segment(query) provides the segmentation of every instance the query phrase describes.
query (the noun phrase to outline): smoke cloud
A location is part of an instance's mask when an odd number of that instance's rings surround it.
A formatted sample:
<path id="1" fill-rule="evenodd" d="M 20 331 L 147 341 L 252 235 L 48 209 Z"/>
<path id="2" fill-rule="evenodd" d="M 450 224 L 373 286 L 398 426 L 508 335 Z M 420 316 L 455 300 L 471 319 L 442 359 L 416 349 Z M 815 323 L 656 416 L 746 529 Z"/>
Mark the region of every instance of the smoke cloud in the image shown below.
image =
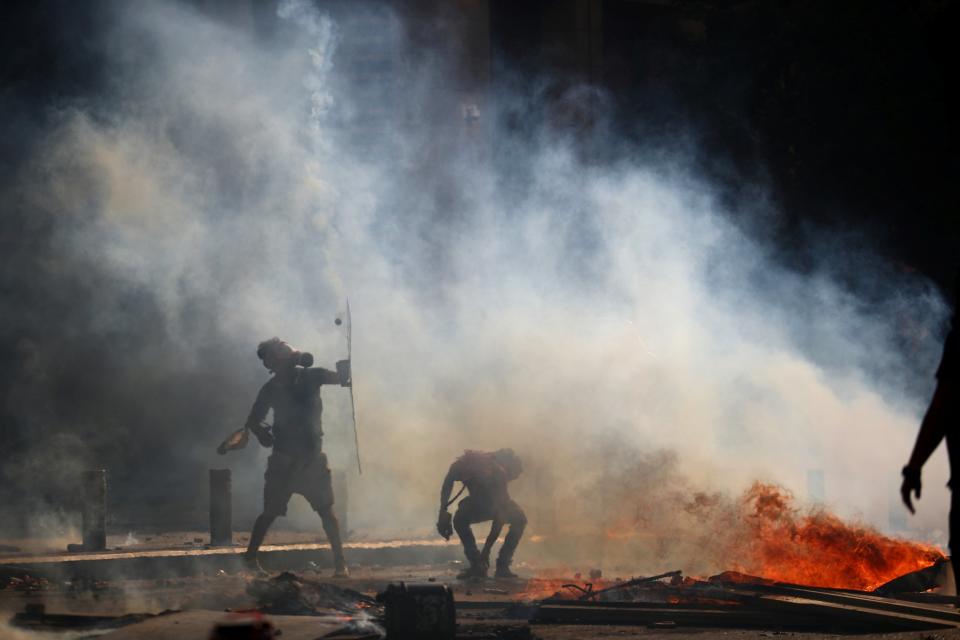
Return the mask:
<path id="1" fill-rule="evenodd" d="M 325 388 L 324 446 L 335 467 L 350 471 L 350 529 L 369 535 L 428 534 L 435 518 L 440 480 L 463 449 L 514 448 L 526 463 L 513 495 L 529 511 L 531 535 L 568 532 L 584 555 L 594 553 L 586 533 L 630 505 L 607 497 L 603 488 L 636 481 L 638 464 L 653 479 L 635 488 L 656 497 L 659 488 L 739 492 L 757 480 L 778 483 L 805 497 L 809 472 L 822 473 L 829 507 L 888 529 L 899 476 L 931 387 L 948 309 L 930 282 L 884 263 L 859 237 L 807 239 L 811 267 L 802 273 L 786 267 L 753 224 L 777 224 L 774 206 L 763 200 L 730 204 L 694 167 L 695 131 L 667 151 L 625 144 L 602 117 L 606 97 L 591 87 L 570 88 L 562 115 L 543 98 L 551 78 L 531 78 L 523 94 L 496 89 L 481 98 L 459 78 L 454 44 L 414 48 L 403 21 L 383 4 L 350 2 L 328 16 L 306 0 L 282 0 L 273 17 L 209 14 L 175 1 L 113 6 L 98 41 L 107 59 L 105 88 L 93 98 L 49 105 L 50 121 L 4 198 L 42 224 L 42 241 L 10 278 L 19 294 L 16 318 L 3 328 L 18 341 L 4 410 L 25 438 L 1 466 L 8 483 L 32 486 L 30 511 L 64 503 L 80 468 L 106 465 L 124 519 L 157 524 L 203 523 L 205 469 L 232 467 L 238 526 L 257 512 L 266 451 L 251 448 L 220 459 L 213 451 L 222 437 L 241 424 L 266 374 L 253 353 L 258 341 L 278 334 L 329 368 L 346 353 L 343 329 L 333 324 L 349 298 L 353 313 L 355 387 L 364 473 L 356 476 L 346 391 Z M 931 462 L 918 529 L 944 530 L 946 466 L 942 456 Z M 594 129 L 572 132 L 563 118 L 589 101 L 599 111 Z M 291 512 L 296 525 L 320 528 L 315 517 L 300 502 Z"/>

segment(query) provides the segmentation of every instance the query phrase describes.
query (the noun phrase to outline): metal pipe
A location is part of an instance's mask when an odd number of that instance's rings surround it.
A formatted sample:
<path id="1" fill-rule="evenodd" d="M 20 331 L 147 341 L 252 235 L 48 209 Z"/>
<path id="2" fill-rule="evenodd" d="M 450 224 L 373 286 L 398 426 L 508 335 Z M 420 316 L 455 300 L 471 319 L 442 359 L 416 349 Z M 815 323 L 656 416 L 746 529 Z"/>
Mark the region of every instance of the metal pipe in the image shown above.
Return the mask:
<path id="1" fill-rule="evenodd" d="M 82 476 L 83 498 L 82 521 L 82 546 L 85 551 L 101 551 L 106 549 L 106 502 L 107 482 L 105 469 L 94 469 L 84 471 Z"/>

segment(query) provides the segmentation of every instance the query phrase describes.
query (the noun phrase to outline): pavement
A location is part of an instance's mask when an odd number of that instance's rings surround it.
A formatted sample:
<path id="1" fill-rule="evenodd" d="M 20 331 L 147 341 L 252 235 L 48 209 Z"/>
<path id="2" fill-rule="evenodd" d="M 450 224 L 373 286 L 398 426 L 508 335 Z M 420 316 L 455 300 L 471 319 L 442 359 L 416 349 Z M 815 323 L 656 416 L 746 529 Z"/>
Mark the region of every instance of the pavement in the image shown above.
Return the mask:
<path id="1" fill-rule="evenodd" d="M 202 534 L 182 532 L 104 552 L 68 554 L 52 547 L 25 549 L 0 555 L 0 577 L 5 588 L 0 589 L 0 640 L 77 640 L 94 637 L 109 640 L 143 639 L 152 640 L 208 638 L 213 627 L 259 605 L 247 588 L 255 578 L 237 562 L 243 547 L 206 547 Z M 529 607 L 518 603 L 545 595 L 565 581 L 584 582 L 557 567 L 551 580 L 534 578 L 548 569 L 519 562 L 515 567 L 522 579 L 458 582 L 455 575 L 463 566 L 458 545 L 440 540 L 394 540 L 353 542 L 348 545 L 351 578 L 333 580 L 328 545 L 303 539 L 265 546 L 265 566 L 274 573 L 291 568 L 308 580 L 327 582 L 373 596 L 391 583 L 448 584 L 457 602 L 458 640 L 486 638 L 558 640 L 600 638 L 644 638 L 648 640 L 719 637 L 725 640 L 748 640 L 783 636 L 801 636 L 805 639 L 838 638 L 837 634 L 783 631 L 776 628 L 749 630 L 711 628 L 649 628 L 642 626 L 603 625 L 529 624 Z M 266 615 L 273 627 L 282 631 L 281 640 L 314 640 L 343 629 L 346 619 L 334 610 L 318 616 Z M 58 620 L 57 615 L 117 617 L 143 613 L 141 619 L 119 618 L 119 628 L 80 629 L 75 626 L 3 626 L 8 619 L 43 604 L 45 619 Z M 857 635 L 864 640 L 881 637 L 887 640 L 960 640 L 960 630 L 946 630 Z M 25 580 L 25 568 L 36 572 Z"/>

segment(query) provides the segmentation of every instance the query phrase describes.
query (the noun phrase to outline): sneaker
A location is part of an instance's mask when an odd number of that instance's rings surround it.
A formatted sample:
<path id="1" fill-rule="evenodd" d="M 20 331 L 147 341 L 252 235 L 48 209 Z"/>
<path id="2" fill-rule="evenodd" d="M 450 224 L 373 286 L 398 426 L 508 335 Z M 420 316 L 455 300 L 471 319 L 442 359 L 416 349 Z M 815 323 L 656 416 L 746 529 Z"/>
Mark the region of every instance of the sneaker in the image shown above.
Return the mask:
<path id="1" fill-rule="evenodd" d="M 520 577 L 514 573 L 510 570 L 509 565 L 503 565 L 497 567 L 494 576 L 495 578 L 506 579 L 514 579 Z"/>
<path id="2" fill-rule="evenodd" d="M 332 578 L 350 578 L 350 573 L 348 567 L 345 565 L 336 568 Z"/>
<path id="3" fill-rule="evenodd" d="M 486 565 L 480 564 L 478 565 L 472 565 L 457 574 L 457 579 L 461 580 L 482 579 L 487 577 L 488 573 Z"/>
<path id="4" fill-rule="evenodd" d="M 256 577 L 261 578 L 265 578 L 270 576 L 270 573 L 261 566 L 256 555 L 250 555 L 244 554 L 243 561 L 246 569 Z"/>

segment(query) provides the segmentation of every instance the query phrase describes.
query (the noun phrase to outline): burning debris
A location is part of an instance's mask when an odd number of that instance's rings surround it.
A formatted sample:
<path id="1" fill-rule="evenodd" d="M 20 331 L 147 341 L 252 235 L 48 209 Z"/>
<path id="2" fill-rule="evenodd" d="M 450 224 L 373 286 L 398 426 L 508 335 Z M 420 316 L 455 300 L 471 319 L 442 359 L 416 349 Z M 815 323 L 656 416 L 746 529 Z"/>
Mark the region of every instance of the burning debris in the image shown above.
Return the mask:
<path id="1" fill-rule="evenodd" d="M 925 568 L 946 559 L 945 555 L 935 546 L 886 536 L 869 526 L 846 523 L 835 515 L 823 510 L 804 513 L 793 504 L 791 495 L 778 487 L 757 482 L 745 494 L 742 501 L 749 513 L 745 521 L 748 535 L 740 550 L 740 561 L 734 569 L 782 582 L 824 587 L 870 591 L 902 575 Z"/>
<path id="2" fill-rule="evenodd" d="M 898 577 L 930 566 L 945 559 L 945 554 L 937 546 L 885 535 L 865 523 L 845 521 L 821 506 L 800 506 L 788 490 L 775 485 L 755 482 L 736 498 L 717 493 L 707 494 L 692 490 L 680 480 L 656 476 L 638 488 L 627 481 L 622 493 L 615 489 L 612 498 L 627 505 L 616 519 L 605 522 L 605 537 L 617 558 L 628 552 L 638 556 L 654 546 L 666 561 L 677 563 L 695 575 L 705 575 L 726 570 L 780 582 L 830 588 L 870 591 Z M 673 484 L 667 495 L 644 489 L 659 481 Z M 649 469 L 639 467 L 625 472 L 629 479 L 649 473 Z"/>

